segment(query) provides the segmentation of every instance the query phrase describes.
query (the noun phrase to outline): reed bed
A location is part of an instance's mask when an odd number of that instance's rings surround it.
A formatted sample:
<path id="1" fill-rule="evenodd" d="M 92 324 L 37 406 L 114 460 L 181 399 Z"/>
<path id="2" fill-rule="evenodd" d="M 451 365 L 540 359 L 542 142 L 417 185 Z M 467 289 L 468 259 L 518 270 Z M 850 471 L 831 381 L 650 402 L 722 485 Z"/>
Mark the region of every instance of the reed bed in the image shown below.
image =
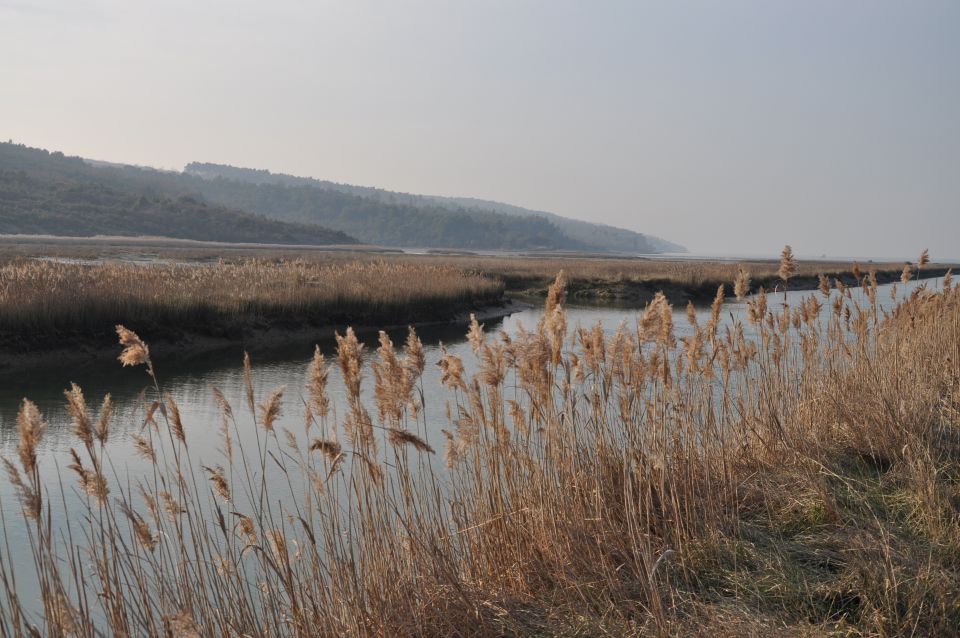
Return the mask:
<path id="1" fill-rule="evenodd" d="M 87 500 L 85 515 L 68 521 L 68 533 L 50 526 L 59 495 L 43 494 L 36 450 L 44 429 L 43 416 L 25 399 L 20 413 L 18 458 L 5 461 L 30 530 L 42 613 L 31 615 L 12 582 L 9 551 L 0 565 L 4 599 L 2 635 L 351 636 L 444 635 L 951 635 L 960 622 L 960 289 L 947 279 L 938 290 L 922 286 L 889 313 L 879 309 L 874 275 L 861 273 L 859 291 L 829 280 L 793 308 L 762 292 L 746 300 L 748 321 L 720 328 L 722 288 L 709 318 L 678 341 L 669 302 L 661 294 L 616 334 L 566 324 L 564 275 L 551 286 L 541 323 L 515 337 L 488 333 L 475 321 L 468 332 L 477 372 L 466 374 L 463 361 L 448 352 L 438 361 L 449 394 L 437 407 L 416 391 L 426 363 L 415 332 L 398 348 L 383 333 L 376 353 L 366 353 L 351 331 L 339 336 L 336 362 L 315 354 L 303 394 L 304 430 L 296 433 L 276 429 L 277 392 L 257 397 L 250 382 L 242 406 L 220 396 L 223 458 L 194 458 L 185 431 L 211 425 L 183 423 L 142 340 L 119 327 L 123 364 L 143 366 L 153 386 L 139 448 L 155 469 L 136 484 L 111 476 L 103 442 L 111 431 L 109 405 L 90 411 L 79 387 L 65 393 L 77 440 L 71 470 Z M 238 447 L 236 414 L 250 411 L 259 433 L 255 450 Z M 426 436 L 423 412 L 447 409 L 449 424 L 440 441 Z M 330 374 L 343 376 L 347 396 L 335 404 L 326 389 Z M 269 472 L 289 478 L 289 494 L 266 493 Z M 786 254 L 779 274 L 786 283 L 796 270 Z M 751 272 L 736 272 L 737 292 L 745 291 Z M 373 360 L 372 380 L 361 375 L 363 357 Z M 373 383 L 374 400 L 364 401 L 361 386 Z M 245 360 L 248 380 L 257 371 Z"/>
<path id="2" fill-rule="evenodd" d="M 390 263 L 376 260 L 329 263 L 286 261 L 244 260 L 238 263 L 186 264 L 79 263 L 17 259 L 0 267 L 0 332 L 7 344 L 28 349 L 53 345 L 70 345 L 70 340 L 109 336 L 117 323 L 136 324 L 145 336 L 166 337 L 187 331 L 216 336 L 236 336 L 251 328 L 283 326 L 329 326 L 349 323 L 367 325 L 449 320 L 456 313 L 499 302 L 503 288 L 498 282 L 442 265 Z"/>
<path id="3" fill-rule="evenodd" d="M 66 258 L 114 260 L 134 258 L 191 263 L 215 263 L 222 260 L 237 264 L 252 260 L 300 262 L 327 265 L 341 265 L 353 262 L 384 262 L 420 266 L 446 266 L 504 282 L 508 290 L 537 292 L 544 295 L 557 272 L 564 270 L 568 283 L 568 295 L 575 298 L 578 292 L 598 289 L 613 284 L 642 284 L 656 292 L 659 284 L 670 298 L 671 288 L 709 292 L 710 299 L 719 284 L 732 282 L 741 266 L 751 272 L 756 291 L 761 285 L 772 291 L 779 281 L 779 262 L 775 259 L 755 259 L 738 262 L 727 260 L 635 257 L 571 254 L 560 255 L 508 254 L 494 256 L 436 253 L 422 255 L 351 249 L 333 250 L 326 248 L 317 250 L 245 247 L 198 248 L 166 246 L 85 245 L 79 240 L 70 244 L 0 244 L 0 263 L 21 259 L 55 256 Z M 795 284 L 803 288 L 816 289 L 816 279 L 820 274 L 841 278 L 847 283 L 855 283 L 854 264 L 844 261 L 796 260 Z M 882 283 L 897 280 L 903 267 L 903 262 L 871 262 L 856 266 L 864 272 L 873 271 Z M 951 264 L 926 263 L 927 271 L 940 276 Z"/>
<path id="4" fill-rule="evenodd" d="M 740 268 L 751 272 L 750 292 L 756 292 L 763 286 L 768 292 L 789 290 L 816 290 L 820 275 L 838 280 L 849 286 L 858 286 L 864 272 L 873 272 L 877 282 L 882 284 L 898 281 L 905 263 L 875 262 L 860 264 L 829 261 L 804 261 L 793 258 L 793 269 L 788 284 L 781 277 L 779 260 L 720 261 L 716 260 L 589 257 L 516 257 L 512 258 L 454 257 L 440 257 L 444 262 L 470 273 L 476 273 L 503 281 L 507 291 L 528 296 L 545 297 L 556 273 L 562 269 L 567 275 L 569 300 L 574 303 L 612 302 L 629 305 L 641 306 L 653 300 L 657 293 L 663 293 L 671 303 L 684 305 L 689 301 L 705 305 L 711 302 L 718 286 L 734 281 Z M 942 276 L 951 266 L 947 264 L 927 264 L 924 269 L 925 276 Z"/>

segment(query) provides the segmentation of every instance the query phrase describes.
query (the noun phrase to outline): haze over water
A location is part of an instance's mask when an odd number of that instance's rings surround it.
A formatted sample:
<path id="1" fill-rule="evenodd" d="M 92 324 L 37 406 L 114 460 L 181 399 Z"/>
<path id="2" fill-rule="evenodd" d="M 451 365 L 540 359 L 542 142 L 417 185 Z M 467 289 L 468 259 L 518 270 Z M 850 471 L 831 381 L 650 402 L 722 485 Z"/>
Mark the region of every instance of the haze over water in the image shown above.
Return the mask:
<path id="1" fill-rule="evenodd" d="M 603 1 L 455 2 L 185 2 L 140 3 L 115 0 L 0 0 L 0 58 L 11 63 L 0 65 L 0 138 L 98 159 L 180 169 L 190 161 L 214 161 L 408 192 L 488 198 L 658 235 L 701 253 L 753 252 L 791 242 L 799 255 L 844 255 L 911 259 L 924 246 L 937 258 L 956 257 L 960 220 L 960 4 L 952 1 L 662 2 Z"/>

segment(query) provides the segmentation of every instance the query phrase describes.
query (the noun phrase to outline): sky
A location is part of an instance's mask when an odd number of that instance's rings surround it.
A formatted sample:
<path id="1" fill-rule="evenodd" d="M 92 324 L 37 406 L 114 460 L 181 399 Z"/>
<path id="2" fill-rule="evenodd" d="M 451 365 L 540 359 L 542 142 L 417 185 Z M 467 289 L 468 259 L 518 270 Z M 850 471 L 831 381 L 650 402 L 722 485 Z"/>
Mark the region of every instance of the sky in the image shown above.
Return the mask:
<path id="1" fill-rule="evenodd" d="M 191 161 L 217 162 L 415 193 L 481 197 L 653 234 L 685 245 L 693 252 L 715 254 L 773 254 L 789 242 L 798 254 L 908 258 L 927 246 L 934 257 L 960 259 L 960 3 L 956 0 L 635 1 L 417 0 L 260 0 L 0 0 L 0 138 L 96 159 L 178 169 Z"/>

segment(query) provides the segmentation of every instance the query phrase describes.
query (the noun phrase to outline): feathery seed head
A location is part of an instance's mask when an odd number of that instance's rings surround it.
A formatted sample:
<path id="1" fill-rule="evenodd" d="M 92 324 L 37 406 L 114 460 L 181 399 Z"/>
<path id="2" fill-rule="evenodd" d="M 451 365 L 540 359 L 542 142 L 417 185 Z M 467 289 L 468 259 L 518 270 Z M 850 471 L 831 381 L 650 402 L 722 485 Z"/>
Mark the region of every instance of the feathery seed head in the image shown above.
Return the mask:
<path id="1" fill-rule="evenodd" d="M 557 275 L 554 281 L 549 288 L 545 304 L 545 311 L 547 315 L 551 314 L 557 306 L 561 306 L 565 303 L 567 290 L 567 279 L 563 270 L 560 270 Z"/>
<path id="2" fill-rule="evenodd" d="M 902 283 L 907 284 L 911 279 L 912 275 L 911 266 L 909 262 L 905 262 L 903 268 L 900 279 Z"/>
<path id="3" fill-rule="evenodd" d="M 751 281 L 750 275 L 741 263 L 738 267 L 737 273 L 734 284 L 734 289 L 735 297 L 739 300 L 743 300 L 744 298 L 749 292 Z"/>
<path id="4" fill-rule="evenodd" d="M 18 438 L 18 453 L 23 469 L 28 475 L 32 475 L 36 468 L 36 450 L 46 428 L 46 424 L 42 419 L 40 412 L 36 404 L 27 399 L 23 399 L 17 416 Z"/>
<path id="5" fill-rule="evenodd" d="M 285 388 L 282 386 L 273 390 L 266 400 L 260 405 L 260 415 L 261 423 L 265 430 L 273 433 L 275 422 L 281 414 L 281 401 Z"/>
<path id="6" fill-rule="evenodd" d="M 148 373 L 152 375 L 153 370 L 148 347 L 139 337 L 137 334 L 121 325 L 117 325 L 116 330 L 120 343 L 124 348 L 118 358 L 123 366 L 127 366 L 146 365 Z"/>
<path id="7" fill-rule="evenodd" d="M 71 418 L 73 423 L 73 430 L 77 437 L 88 447 L 92 446 L 93 442 L 93 430 L 87 413 L 87 409 L 84 396 L 79 386 L 75 383 L 71 383 L 71 388 L 64 391 L 64 395 L 67 400 L 67 411 Z"/>
<path id="8" fill-rule="evenodd" d="M 307 388 L 310 401 L 309 407 L 315 415 L 321 418 L 325 418 L 328 414 L 330 405 L 329 398 L 327 394 L 328 370 L 325 364 L 323 355 L 320 350 L 319 346 L 315 346 L 314 356 L 308 368 L 308 381 Z"/>
<path id="9" fill-rule="evenodd" d="M 830 295 L 831 288 L 829 280 L 824 274 L 818 275 L 819 283 L 818 289 L 824 297 L 828 298 Z"/>
<path id="10" fill-rule="evenodd" d="M 408 430 L 397 428 L 390 428 L 387 430 L 389 443 L 397 449 L 406 445 L 410 445 L 421 452 L 433 454 L 434 450 L 428 443 Z"/>
<path id="11" fill-rule="evenodd" d="M 786 245 L 781 253 L 778 275 L 783 281 L 787 282 L 797 271 L 798 267 L 792 249 L 790 245 Z"/>

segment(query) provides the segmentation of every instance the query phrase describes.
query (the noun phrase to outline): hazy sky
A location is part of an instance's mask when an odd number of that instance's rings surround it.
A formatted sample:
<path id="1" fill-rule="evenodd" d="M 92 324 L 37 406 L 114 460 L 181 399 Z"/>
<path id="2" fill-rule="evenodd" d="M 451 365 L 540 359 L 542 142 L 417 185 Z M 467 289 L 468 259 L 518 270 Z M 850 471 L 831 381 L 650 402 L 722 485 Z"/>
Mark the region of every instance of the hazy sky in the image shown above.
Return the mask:
<path id="1" fill-rule="evenodd" d="M 0 138 L 93 158 L 175 168 L 194 160 L 220 162 L 411 192 L 484 197 L 657 234 L 704 253 L 773 253 L 789 241 L 798 253 L 910 257 L 927 245 L 935 257 L 960 257 L 960 1 L 758 0 L 754 2 L 455 1 L 132 0 L 0 0 Z"/>

